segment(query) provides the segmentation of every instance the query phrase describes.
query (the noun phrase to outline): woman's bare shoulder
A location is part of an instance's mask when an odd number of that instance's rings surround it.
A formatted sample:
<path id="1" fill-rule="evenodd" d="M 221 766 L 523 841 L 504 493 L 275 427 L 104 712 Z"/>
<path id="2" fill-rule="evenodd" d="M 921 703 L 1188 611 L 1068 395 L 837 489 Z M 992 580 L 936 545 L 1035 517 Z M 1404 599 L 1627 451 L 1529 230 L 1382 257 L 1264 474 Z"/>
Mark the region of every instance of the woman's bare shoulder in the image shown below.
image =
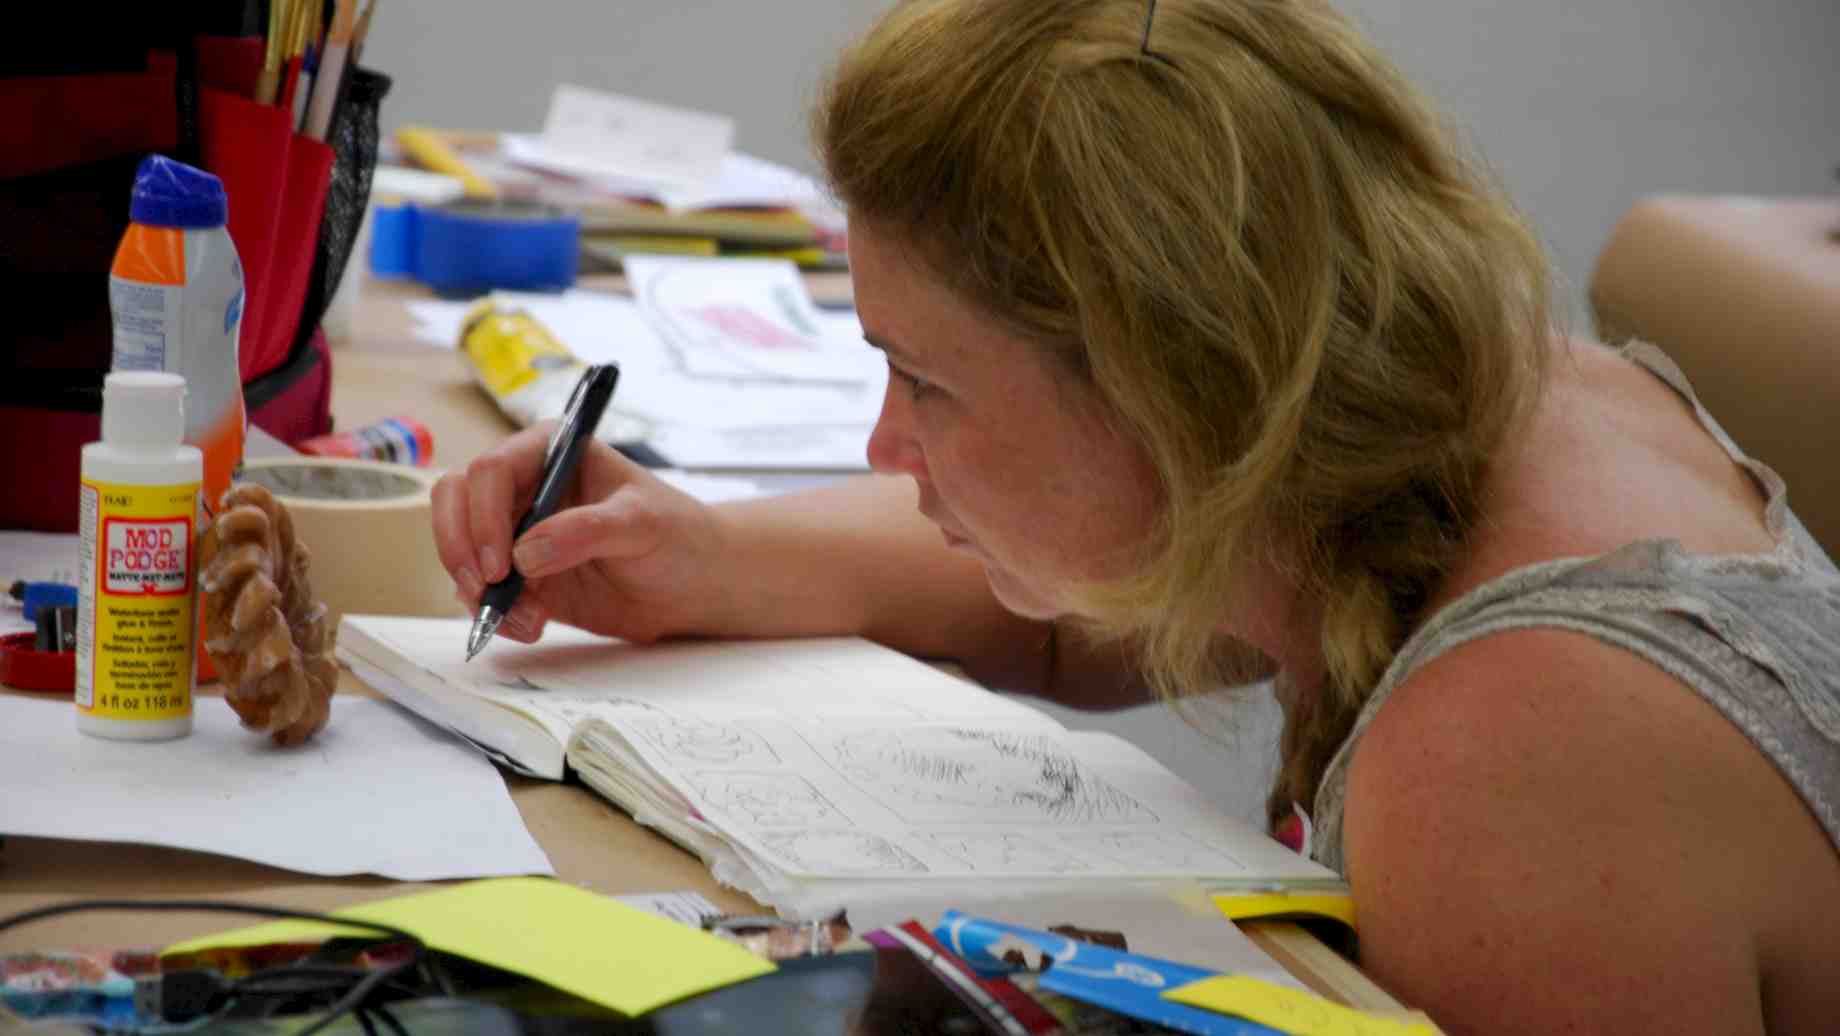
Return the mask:
<path id="1" fill-rule="evenodd" d="M 1503 632 L 1451 650 L 1407 678 L 1365 733 L 1352 763 L 1345 817 L 1346 861 L 1360 911 L 1363 964 L 1454 1032 L 1585 1031 L 1758 1032 L 1766 1014 L 1764 973 L 1822 951 L 1795 941 L 1810 922 L 1790 888 L 1825 890 L 1828 904 L 1840 904 L 1840 866 L 1825 836 L 1769 761 L 1695 693 L 1636 655 L 1565 630 Z M 1840 923 L 1840 905 L 1822 909 Z"/>

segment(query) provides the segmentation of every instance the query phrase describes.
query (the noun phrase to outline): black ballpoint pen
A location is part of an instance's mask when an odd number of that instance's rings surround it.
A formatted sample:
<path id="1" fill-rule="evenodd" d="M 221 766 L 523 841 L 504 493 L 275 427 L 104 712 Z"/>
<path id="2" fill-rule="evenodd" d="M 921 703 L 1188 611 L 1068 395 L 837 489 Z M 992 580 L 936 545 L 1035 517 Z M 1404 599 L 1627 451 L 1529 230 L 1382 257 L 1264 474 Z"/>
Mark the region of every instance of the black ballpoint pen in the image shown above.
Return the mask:
<path id="1" fill-rule="evenodd" d="M 552 515 L 571 483 L 585 443 L 598 426 L 620 375 L 616 364 L 589 366 L 578 382 L 561 419 L 550 440 L 543 463 L 543 473 L 535 498 L 513 532 L 513 543 L 529 529 Z M 506 615 L 510 612 L 524 586 L 524 577 L 513 565 L 506 577 L 486 587 L 467 642 L 466 657 L 469 662 L 490 642 Z"/>

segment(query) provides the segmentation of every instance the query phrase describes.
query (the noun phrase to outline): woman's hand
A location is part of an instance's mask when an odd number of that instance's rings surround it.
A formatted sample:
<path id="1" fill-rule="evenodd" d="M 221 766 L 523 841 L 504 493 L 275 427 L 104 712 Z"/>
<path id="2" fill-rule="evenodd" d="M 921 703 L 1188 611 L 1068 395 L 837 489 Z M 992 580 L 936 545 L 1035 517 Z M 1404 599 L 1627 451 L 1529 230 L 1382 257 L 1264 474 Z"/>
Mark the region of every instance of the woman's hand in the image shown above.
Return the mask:
<path id="1" fill-rule="evenodd" d="M 476 610 L 485 586 L 506 576 L 512 564 L 526 577 L 525 589 L 498 632 L 517 641 L 535 641 L 550 618 L 605 635 L 646 643 L 671 634 L 722 632 L 733 609 L 731 581 L 722 578 L 723 532 L 713 513 L 698 501 L 664 483 L 605 444 L 588 439 L 572 486 L 555 514 L 512 543 L 512 531 L 534 497 L 551 428 L 547 422 L 519 432 L 470 463 L 465 472 L 445 475 L 433 490 L 433 524 L 438 553 L 469 611 Z"/>

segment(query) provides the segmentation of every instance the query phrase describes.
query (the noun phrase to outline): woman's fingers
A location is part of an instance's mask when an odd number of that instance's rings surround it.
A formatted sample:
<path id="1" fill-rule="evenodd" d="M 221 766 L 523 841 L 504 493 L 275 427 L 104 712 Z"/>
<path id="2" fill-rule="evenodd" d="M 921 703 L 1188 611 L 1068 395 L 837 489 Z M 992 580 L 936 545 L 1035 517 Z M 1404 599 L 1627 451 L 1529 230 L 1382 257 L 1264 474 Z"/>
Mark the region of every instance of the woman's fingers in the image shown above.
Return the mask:
<path id="1" fill-rule="evenodd" d="M 468 486 L 463 475 L 450 473 L 438 480 L 432 492 L 431 507 L 435 542 L 439 559 L 454 580 L 458 594 L 464 599 L 476 599 L 484 584 L 478 574 L 477 551 L 470 529 L 470 508 L 467 500 Z"/>
<path id="2" fill-rule="evenodd" d="M 468 525 L 475 554 L 476 570 L 486 584 L 502 579 L 509 573 L 512 532 L 520 513 L 539 482 L 551 424 L 547 422 L 522 431 L 469 463 L 465 476 Z"/>
<path id="3" fill-rule="evenodd" d="M 585 502 L 561 510 L 532 529 L 513 548 L 512 533 L 542 477 L 550 423 L 519 432 L 470 463 L 464 472 L 443 476 L 434 489 L 432 511 L 437 554 L 456 583 L 456 597 L 469 609 L 476 608 L 486 587 L 508 575 L 513 565 L 531 582 L 500 629 L 505 636 L 524 641 L 535 640 L 558 607 L 576 623 L 588 616 L 574 614 L 579 607 L 595 608 L 599 603 L 570 600 L 572 581 L 550 585 L 543 580 L 587 564 L 620 562 L 651 552 L 669 530 L 670 490 L 604 444 L 591 441 L 576 473 L 574 498 Z"/>
<path id="4" fill-rule="evenodd" d="M 666 524 L 640 486 L 629 485 L 596 503 L 562 511 L 529 530 L 513 548 L 518 569 L 528 578 L 540 578 L 597 560 L 627 560 L 644 555 L 658 545 Z"/>
<path id="5" fill-rule="evenodd" d="M 498 633 L 520 642 L 529 643 L 538 640 L 548 619 L 546 612 L 528 589 L 519 599 L 501 623 Z"/>

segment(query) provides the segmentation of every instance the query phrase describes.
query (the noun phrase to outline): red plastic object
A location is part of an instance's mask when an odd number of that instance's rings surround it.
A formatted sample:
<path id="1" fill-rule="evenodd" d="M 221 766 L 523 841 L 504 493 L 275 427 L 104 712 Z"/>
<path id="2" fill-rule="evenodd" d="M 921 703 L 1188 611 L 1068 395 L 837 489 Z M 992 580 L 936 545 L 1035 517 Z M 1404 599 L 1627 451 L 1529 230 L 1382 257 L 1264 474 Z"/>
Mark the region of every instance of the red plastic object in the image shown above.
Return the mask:
<path id="1" fill-rule="evenodd" d="M 20 690 L 73 693 L 77 656 L 75 652 L 47 652 L 35 650 L 35 634 L 28 632 L 0 636 L 0 684 Z"/>
<path id="2" fill-rule="evenodd" d="M 279 366 L 289 355 L 312 267 L 334 155 L 329 146 L 293 132 L 288 112 L 206 87 L 201 93 L 202 164 L 223 180 L 229 203 L 228 229 L 245 272 L 246 301 L 240 336 L 241 375 L 245 383 Z"/>

